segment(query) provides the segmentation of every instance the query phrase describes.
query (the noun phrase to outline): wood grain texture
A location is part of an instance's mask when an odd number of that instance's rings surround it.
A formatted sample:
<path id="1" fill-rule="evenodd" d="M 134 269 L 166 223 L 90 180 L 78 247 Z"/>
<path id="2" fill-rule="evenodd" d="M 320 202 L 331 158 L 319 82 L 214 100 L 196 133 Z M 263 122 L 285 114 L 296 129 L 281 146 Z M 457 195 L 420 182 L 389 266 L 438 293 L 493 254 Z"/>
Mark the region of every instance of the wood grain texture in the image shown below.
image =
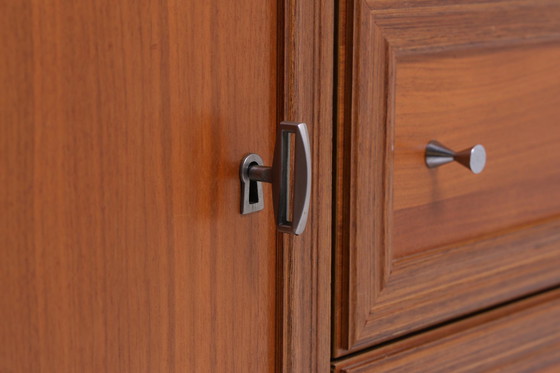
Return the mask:
<path id="1" fill-rule="evenodd" d="M 399 58 L 396 66 L 394 129 L 393 248 L 395 257 L 405 257 L 435 248 L 560 215 L 560 128 L 558 124 L 560 113 L 560 41 L 549 43 L 472 51 L 435 53 Z M 433 138 L 456 149 L 463 149 L 478 143 L 484 144 L 488 153 L 487 168 L 479 175 L 473 175 L 457 164 L 431 170 L 424 166 L 424 145 Z"/>
<path id="2" fill-rule="evenodd" d="M 554 1 L 520 1 L 470 2 L 425 1 L 411 2 L 385 1 L 343 1 L 339 9 L 337 119 L 337 154 L 334 319 L 333 355 L 340 356 L 452 318 L 557 284 L 560 280 L 557 269 L 560 264 L 560 243 L 557 198 L 557 167 L 553 166 L 559 136 L 553 119 L 557 117 L 558 78 L 556 69 L 560 35 L 560 5 Z M 434 172 L 446 175 L 435 187 L 421 160 L 429 135 L 458 149 L 489 138 L 489 167 L 481 179 L 451 165 Z M 520 148 L 506 143 L 521 138 L 531 145 L 549 148 L 545 167 L 532 170 L 532 160 L 521 162 L 516 158 Z M 437 220 L 446 226 L 442 233 L 432 234 L 427 223 L 439 206 L 430 204 L 439 198 L 450 212 Z M 470 191 L 484 195 L 477 203 L 497 203 L 498 209 L 477 210 L 478 206 L 469 203 Z M 515 165 L 540 176 L 533 185 L 521 172 L 515 172 Z M 442 99 L 441 103 L 426 94 L 431 90 Z M 494 119 L 492 126 L 482 126 L 491 114 Z M 493 101 L 493 108 L 474 110 Z M 466 233 L 453 223 L 466 223 Z M 518 82 L 532 76 L 534 80 L 524 85 Z M 530 187 L 539 186 L 539 193 L 531 194 Z M 523 125 L 529 120 L 536 133 Z M 496 64 L 503 68 L 492 73 Z M 475 215 L 478 210 L 483 217 L 479 220 Z M 509 192 L 501 193 L 506 184 Z M 549 131 L 547 137 L 538 131 Z M 474 213 L 459 214 L 468 209 Z"/>
<path id="3" fill-rule="evenodd" d="M 556 372 L 560 367 L 560 325 L 557 321 L 560 316 L 560 291 L 556 290 L 505 306 L 452 324 L 385 346 L 333 364 L 333 373 L 400 372 L 492 372 L 496 371 L 519 372 Z"/>
<path id="4" fill-rule="evenodd" d="M 174 372 L 273 371 L 275 362 L 276 264 L 276 237 L 269 191 L 265 191 L 267 211 L 248 216 L 239 215 L 239 161 L 246 152 L 256 152 L 271 162 L 277 115 L 277 1 L 244 0 L 236 1 L 20 1 L 3 1 L 0 5 L 0 127 L 0 281 L 2 292 L 0 306 L 0 372 Z"/>
<path id="5" fill-rule="evenodd" d="M 282 102 L 278 120 L 302 121 L 307 123 L 310 132 L 313 168 L 311 209 L 306 231 L 300 236 L 279 235 L 278 285 L 279 289 L 278 320 L 279 324 L 277 372 L 325 372 L 329 370 L 330 358 L 330 329 L 331 259 L 332 242 L 331 231 L 332 169 L 332 114 L 334 7 L 334 0 L 284 0 L 282 10 L 284 23 L 281 31 L 283 35 L 283 70 L 281 76 Z"/>

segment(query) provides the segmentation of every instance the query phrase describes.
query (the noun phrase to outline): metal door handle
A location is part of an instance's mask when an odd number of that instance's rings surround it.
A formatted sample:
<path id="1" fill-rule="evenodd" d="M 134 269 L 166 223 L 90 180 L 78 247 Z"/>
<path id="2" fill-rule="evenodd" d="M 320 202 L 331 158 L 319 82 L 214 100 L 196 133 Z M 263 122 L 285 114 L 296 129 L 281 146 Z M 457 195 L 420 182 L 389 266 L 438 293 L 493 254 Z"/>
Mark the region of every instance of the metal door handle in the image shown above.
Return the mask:
<path id="1" fill-rule="evenodd" d="M 278 231 L 299 235 L 304 231 L 308 216 L 311 191 L 311 161 L 310 140 L 306 124 L 294 122 L 281 122 L 278 127 L 272 168 L 264 165 L 261 157 L 256 154 L 249 154 L 242 159 L 240 168 L 241 190 L 241 214 L 247 214 L 262 210 L 264 205 L 261 182 L 272 183 L 273 201 L 276 223 Z M 295 145 L 293 159 L 293 170 L 291 170 L 291 134 L 295 135 Z M 291 188 L 291 175 L 293 175 L 293 187 Z"/>
<path id="2" fill-rule="evenodd" d="M 469 169 L 475 174 L 481 173 L 485 167 L 486 161 L 486 152 L 484 146 L 478 145 L 468 148 L 459 152 L 455 152 L 436 141 L 432 140 L 426 145 L 425 158 L 426 165 L 430 168 L 434 168 L 455 161 Z"/>

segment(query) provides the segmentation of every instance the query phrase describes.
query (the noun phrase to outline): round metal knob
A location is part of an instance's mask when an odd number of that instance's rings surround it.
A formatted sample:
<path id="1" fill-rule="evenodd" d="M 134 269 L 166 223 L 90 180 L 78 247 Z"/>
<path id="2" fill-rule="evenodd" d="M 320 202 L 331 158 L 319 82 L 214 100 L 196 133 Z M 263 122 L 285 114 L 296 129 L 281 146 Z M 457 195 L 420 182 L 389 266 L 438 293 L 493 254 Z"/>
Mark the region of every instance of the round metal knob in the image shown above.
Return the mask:
<path id="1" fill-rule="evenodd" d="M 470 148 L 457 152 L 454 151 L 448 148 L 436 141 L 432 140 L 427 144 L 425 156 L 426 165 L 430 168 L 434 168 L 451 162 L 456 161 L 472 171 L 474 174 L 478 174 L 482 172 L 486 163 L 486 152 L 484 146 L 480 145 L 476 145 Z"/>

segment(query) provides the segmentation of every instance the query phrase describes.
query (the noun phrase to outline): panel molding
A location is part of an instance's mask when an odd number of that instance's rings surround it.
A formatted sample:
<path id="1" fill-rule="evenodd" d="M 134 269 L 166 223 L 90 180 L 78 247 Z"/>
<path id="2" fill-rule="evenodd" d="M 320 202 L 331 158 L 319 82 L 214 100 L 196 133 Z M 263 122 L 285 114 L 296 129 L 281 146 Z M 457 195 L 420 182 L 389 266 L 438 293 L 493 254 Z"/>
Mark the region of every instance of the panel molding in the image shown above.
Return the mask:
<path id="1" fill-rule="evenodd" d="M 560 356 L 556 353 L 560 344 L 560 327 L 556 320 L 560 315 L 560 292 L 557 288 L 546 292 L 510 303 L 505 305 L 447 325 L 344 359 L 333 362 L 332 371 L 338 373 L 391 371 L 408 372 L 419 366 L 426 371 L 485 371 L 490 370 L 513 371 L 529 371 L 542 370 L 547 368 L 552 370 L 560 364 Z"/>
<path id="2" fill-rule="evenodd" d="M 476 241 L 457 243 L 405 258 L 394 259 L 392 253 L 392 203 L 395 84 L 395 70 L 400 57 L 467 49 L 477 52 L 492 47 L 502 47 L 551 42 L 556 43 L 560 40 L 560 6 L 552 1 L 544 1 L 536 5 L 528 1 L 473 2 L 468 5 L 444 1 L 416 2 L 416 7 L 402 8 L 402 2 L 349 0 L 340 2 L 338 38 L 338 79 L 336 128 L 337 164 L 335 220 L 337 229 L 335 235 L 333 355 L 338 357 L 428 326 L 556 284 L 560 280 L 554 270 L 560 265 L 560 219 L 554 217 L 525 227 L 493 233 Z M 500 267 L 493 265 L 492 258 L 500 258 Z M 507 17 L 498 16 L 507 10 Z M 444 276 L 446 284 L 439 283 Z"/>

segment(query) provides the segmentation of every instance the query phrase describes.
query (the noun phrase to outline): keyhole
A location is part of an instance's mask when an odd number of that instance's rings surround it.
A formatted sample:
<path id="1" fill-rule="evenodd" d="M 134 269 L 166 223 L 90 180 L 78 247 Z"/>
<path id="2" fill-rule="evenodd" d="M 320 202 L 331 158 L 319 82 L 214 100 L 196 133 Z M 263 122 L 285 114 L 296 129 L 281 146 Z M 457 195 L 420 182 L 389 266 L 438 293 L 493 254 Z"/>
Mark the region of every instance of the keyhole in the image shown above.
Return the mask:
<path id="1" fill-rule="evenodd" d="M 249 180 L 249 202 L 250 204 L 254 204 L 259 202 L 258 193 L 258 187 L 257 185 L 258 181 Z M 252 163 L 251 163 L 249 167 L 256 165 L 258 165 L 258 163 L 254 162 Z"/>

